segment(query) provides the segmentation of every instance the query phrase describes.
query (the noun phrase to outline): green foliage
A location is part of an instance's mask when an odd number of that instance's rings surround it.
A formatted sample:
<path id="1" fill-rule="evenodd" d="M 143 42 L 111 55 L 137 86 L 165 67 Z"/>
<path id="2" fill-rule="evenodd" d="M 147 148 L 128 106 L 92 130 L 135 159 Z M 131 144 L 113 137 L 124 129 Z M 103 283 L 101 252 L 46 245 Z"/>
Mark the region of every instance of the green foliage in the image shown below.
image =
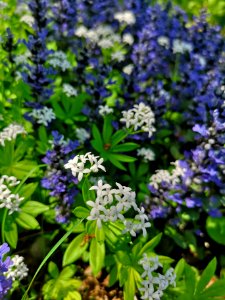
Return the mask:
<path id="1" fill-rule="evenodd" d="M 93 147 L 100 155 L 105 161 L 109 160 L 113 165 L 122 170 L 126 170 L 125 166 L 121 163 L 126 162 L 133 162 L 137 159 L 128 155 L 123 154 L 123 152 L 129 152 L 134 150 L 138 148 L 138 144 L 131 142 L 122 142 L 128 135 L 129 133 L 122 129 L 113 134 L 113 128 L 111 123 L 112 119 L 110 115 L 109 115 L 104 118 L 104 123 L 102 133 L 99 130 L 95 124 L 92 128 L 93 139 L 91 143 Z"/>

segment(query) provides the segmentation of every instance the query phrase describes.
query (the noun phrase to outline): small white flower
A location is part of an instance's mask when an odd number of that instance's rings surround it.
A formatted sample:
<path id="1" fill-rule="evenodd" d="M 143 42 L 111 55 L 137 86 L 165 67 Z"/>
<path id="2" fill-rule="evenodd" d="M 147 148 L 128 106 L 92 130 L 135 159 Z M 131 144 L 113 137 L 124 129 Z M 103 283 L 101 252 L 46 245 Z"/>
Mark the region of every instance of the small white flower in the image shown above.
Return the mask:
<path id="1" fill-rule="evenodd" d="M 77 90 L 73 88 L 70 84 L 65 84 L 67 83 L 63 84 L 63 91 L 68 97 L 77 96 Z"/>
<path id="2" fill-rule="evenodd" d="M 98 42 L 98 46 L 104 49 L 108 49 L 112 47 L 113 45 L 113 41 L 107 38 L 104 38 L 99 41 Z"/>
<path id="3" fill-rule="evenodd" d="M 122 38 L 122 41 L 127 44 L 130 45 L 132 45 L 134 43 L 134 39 L 132 35 L 129 33 L 125 33 Z"/>
<path id="4" fill-rule="evenodd" d="M 150 149 L 146 148 L 142 148 L 137 150 L 137 155 L 139 156 L 143 156 L 144 160 L 147 161 L 151 161 L 155 160 L 155 153 Z"/>
<path id="5" fill-rule="evenodd" d="M 32 112 L 29 113 L 29 116 L 33 117 L 36 121 L 38 124 L 42 124 L 46 126 L 48 126 L 49 123 L 56 118 L 55 113 L 54 113 L 52 108 L 49 108 L 45 106 L 46 107 L 44 107 L 40 109 L 33 109 Z"/>
<path id="6" fill-rule="evenodd" d="M 124 61 L 125 57 L 124 53 L 120 51 L 117 51 L 111 54 L 112 61 L 113 60 L 115 60 L 119 62 Z"/>
<path id="7" fill-rule="evenodd" d="M 25 16 L 21 17 L 20 21 L 25 23 L 31 27 L 32 27 L 35 21 L 33 17 L 30 15 L 23 15 Z"/>
<path id="8" fill-rule="evenodd" d="M 137 104 L 131 109 L 127 111 L 122 111 L 123 116 L 124 117 L 120 119 L 120 121 L 126 123 L 126 127 L 129 128 L 133 128 L 135 131 L 139 129 L 149 133 L 149 137 L 151 137 L 153 133 L 156 129 L 153 125 L 155 122 L 155 117 L 153 112 L 150 107 L 141 102 L 137 106 Z"/>
<path id="9" fill-rule="evenodd" d="M 10 124 L 8 127 L 4 128 L 2 132 L 0 132 L 0 143 L 3 147 L 5 145 L 5 141 L 7 140 L 10 141 L 16 139 L 17 135 L 20 134 L 26 134 L 26 132 L 23 126 L 15 124 Z"/>
<path id="10" fill-rule="evenodd" d="M 57 67 L 61 69 L 63 72 L 67 70 L 72 68 L 71 64 L 70 63 L 67 59 L 67 57 L 65 53 L 61 51 L 57 51 L 52 54 L 49 55 L 48 59 L 48 63 L 54 67 L 55 68 Z"/>
<path id="11" fill-rule="evenodd" d="M 4 175 L 0 178 L 0 208 L 7 208 L 9 211 L 9 215 L 15 212 L 20 210 L 19 207 L 19 206 L 21 202 L 24 198 L 19 196 L 18 194 L 13 194 L 9 188 L 9 187 L 13 187 L 19 184 L 20 180 L 19 182 L 14 176 L 10 176 Z"/>
<path id="12" fill-rule="evenodd" d="M 74 157 L 74 158 L 68 161 L 69 162 L 63 166 L 67 169 L 71 169 L 73 176 L 77 177 L 78 181 L 81 181 L 83 177 L 84 174 L 88 174 L 92 172 L 98 172 L 99 170 L 100 169 L 104 171 L 106 170 L 102 164 L 103 162 L 103 158 L 97 159 L 100 157 L 96 156 L 95 156 L 89 152 L 84 155 L 78 155 Z M 88 168 L 85 166 L 88 161 L 89 166 Z"/>
<path id="13" fill-rule="evenodd" d="M 123 68 L 123 72 L 128 75 L 130 75 L 132 73 L 134 66 L 131 64 L 128 65 Z"/>
<path id="14" fill-rule="evenodd" d="M 114 16 L 114 18 L 120 22 L 120 23 L 124 23 L 128 25 L 131 25 L 135 24 L 136 20 L 135 16 L 132 11 L 124 11 L 122 12 L 117 12 Z"/>
<path id="15" fill-rule="evenodd" d="M 192 44 L 189 43 L 181 40 L 179 39 L 175 39 L 173 42 L 173 53 L 180 53 L 182 54 L 186 52 L 190 52 L 194 49 L 193 48 Z"/>
<path id="16" fill-rule="evenodd" d="M 157 41 L 159 45 L 160 45 L 166 48 L 167 49 L 168 49 L 170 45 L 169 40 L 168 38 L 164 36 L 159 36 L 161 37 L 158 37 Z"/>
<path id="17" fill-rule="evenodd" d="M 87 37 L 88 29 L 84 26 L 82 25 L 78 27 L 75 32 L 75 35 L 79 37 Z"/>
<path id="18" fill-rule="evenodd" d="M 83 143 L 90 138 L 90 133 L 88 131 L 83 128 L 76 128 L 76 134 L 77 138 L 80 143 Z"/>
<path id="19" fill-rule="evenodd" d="M 10 265 L 8 271 L 3 274 L 8 278 L 10 278 L 13 280 L 11 281 L 19 280 L 19 281 L 28 276 L 28 270 L 27 266 L 24 262 L 24 258 L 22 256 L 16 255 L 12 258 L 12 265 Z"/>
<path id="20" fill-rule="evenodd" d="M 113 108 L 111 108 L 107 105 L 102 106 L 104 105 L 99 105 L 99 114 L 103 116 L 108 115 L 108 114 L 113 113 Z"/>

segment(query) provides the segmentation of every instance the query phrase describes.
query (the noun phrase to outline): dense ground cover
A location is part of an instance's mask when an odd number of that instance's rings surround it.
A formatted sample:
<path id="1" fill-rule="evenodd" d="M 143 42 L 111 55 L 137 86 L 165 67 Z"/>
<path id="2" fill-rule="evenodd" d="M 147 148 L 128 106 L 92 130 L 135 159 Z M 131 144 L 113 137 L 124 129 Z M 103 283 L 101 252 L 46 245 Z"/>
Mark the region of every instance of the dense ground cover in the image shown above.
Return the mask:
<path id="1" fill-rule="evenodd" d="M 224 267 L 225 221 L 224 213 L 225 197 L 225 42 L 220 27 L 210 24 L 205 10 L 197 17 L 193 17 L 169 2 L 163 5 L 143 1 L 129 0 L 125 1 L 33 0 L 29 1 L 1 1 L 0 50 L 1 67 L 0 72 L 0 215 L 1 227 L 0 262 L 0 299 L 66 299 L 165 299 L 190 300 L 223 299 L 225 295 Z"/>

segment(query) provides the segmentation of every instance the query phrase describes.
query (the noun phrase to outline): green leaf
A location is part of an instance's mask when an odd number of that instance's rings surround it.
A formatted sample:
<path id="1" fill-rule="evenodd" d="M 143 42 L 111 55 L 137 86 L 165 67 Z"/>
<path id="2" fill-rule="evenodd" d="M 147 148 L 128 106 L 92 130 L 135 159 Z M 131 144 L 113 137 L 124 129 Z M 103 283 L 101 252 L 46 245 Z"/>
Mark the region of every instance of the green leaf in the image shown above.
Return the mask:
<path id="1" fill-rule="evenodd" d="M 116 252 L 116 256 L 118 260 L 122 265 L 127 266 L 131 266 L 132 264 L 131 258 L 130 257 L 128 253 L 124 251 L 121 250 Z"/>
<path id="2" fill-rule="evenodd" d="M 30 197 L 35 191 L 37 189 L 38 183 L 27 183 L 29 184 L 25 184 L 21 187 L 20 191 L 20 195 L 24 197 L 25 199 L 23 200 L 29 199 Z"/>
<path id="3" fill-rule="evenodd" d="M 116 263 L 111 270 L 109 274 L 109 287 L 110 287 L 116 283 L 117 279 L 118 271 Z"/>
<path id="4" fill-rule="evenodd" d="M 49 207 L 39 202 L 35 201 L 30 201 L 26 202 L 21 208 L 22 208 L 22 211 L 35 217 L 40 214 L 50 209 L 49 208 Z"/>
<path id="5" fill-rule="evenodd" d="M 63 109 L 62 108 L 56 101 L 52 101 L 52 105 L 54 109 L 54 111 L 56 115 L 59 119 L 64 120 L 68 117 L 67 116 Z"/>
<path id="6" fill-rule="evenodd" d="M 105 116 L 104 118 L 103 133 L 103 137 L 104 143 L 109 143 L 110 141 L 113 130 L 113 128 L 111 122 L 111 117 L 109 116 Z"/>
<path id="7" fill-rule="evenodd" d="M 121 141 L 127 137 L 127 135 L 126 131 L 122 130 L 117 131 L 115 134 L 113 134 L 111 141 L 112 139 L 112 144 L 111 142 L 112 147 L 116 145 Z"/>
<path id="8" fill-rule="evenodd" d="M 224 296 L 225 296 L 225 279 L 222 279 L 215 281 L 213 284 L 203 291 L 202 296 L 207 297 L 206 300 L 207 298 L 212 299 L 209 297 L 215 297 L 215 300 L 218 299 L 223 299 L 217 297 Z"/>
<path id="9" fill-rule="evenodd" d="M 92 129 L 92 133 L 94 138 L 101 149 L 103 149 L 103 143 L 102 138 L 100 132 L 97 127 L 96 125 L 93 125 Z"/>
<path id="10" fill-rule="evenodd" d="M 79 206 L 75 208 L 73 212 L 76 217 L 81 218 L 87 218 L 90 214 L 90 210 L 87 209 L 87 208 L 80 206 Z"/>
<path id="11" fill-rule="evenodd" d="M 125 283 L 124 288 L 124 300 L 129 300 L 134 299 L 135 293 L 135 280 L 133 272 L 134 272 L 133 268 L 129 268 L 128 273 L 128 279 Z"/>
<path id="12" fill-rule="evenodd" d="M 185 265 L 185 261 L 183 258 L 179 260 L 175 268 L 176 277 L 176 281 L 178 281 L 182 275 L 184 271 Z"/>
<path id="13" fill-rule="evenodd" d="M 130 143 L 126 143 L 114 146 L 113 148 L 113 152 L 126 152 L 134 150 L 138 148 L 139 146 L 139 145 L 135 143 L 129 142 Z"/>
<path id="14" fill-rule="evenodd" d="M 84 202 L 91 200 L 94 201 L 96 198 L 94 190 L 90 190 L 91 186 L 87 178 L 85 178 L 85 179 L 82 186 L 82 194 Z"/>
<path id="15" fill-rule="evenodd" d="M 187 264 L 185 264 L 185 279 L 186 289 L 191 296 L 194 296 L 194 294 L 196 283 L 196 273 L 192 267 Z"/>
<path id="16" fill-rule="evenodd" d="M 95 237 L 91 240 L 90 251 L 90 264 L 92 271 L 95 276 L 99 273 L 104 265 L 105 253 L 105 244 L 103 243 L 98 243 Z"/>
<path id="17" fill-rule="evenodd" d="M 100 228 L 99 229 L 96 223 L 96 225 L 95 234 L 97 242 L 104 242 L 105 238 L 105 236 L 104 227 Z"/>
<path id="18" fill-rule="evenodd" d="M 87 249 L 88 245 L 88 243 L 84 241 L 85 233 L 82 233 L 80 234 L 74 238 L 68 246 L 64 254 L 63 259 L 63 266 L 69 265 L 70 264 L 74 262 L 82 256 L 83 252 Z"/>
<path id="19" fill-rule="evenodd" d="M 16 220 L 17 224 L 25 229 L 30 229 L 34 230 L 36 229 L 40 229 L 39 223 L 37 221 L 34 217 L 22 211 L 20 212 L 19 212 L 15 220 Z"/>
<path id="20" fill-rule="evenodd" d="M 57 263 L 55 263 L 51 261 L 50 261 L 48 265 L 48 271 L 52 278 L 56 279 L 59 275 L 59 270 L 56 264 Z"/>
<path id="21" fill-rule="evenodd" d="M 39 126 L 38 131 L 38 135 L 40 140 L 45 143 L 48 144 L 48 139 L 49 141 L 46 129 L 44 126 Z"/>
<path id="22" fill-rule="evenodd" d="M 16 249 L 18 240 L 18 233 L 17 226 L 15 222 L 13 217 L 10 215 L 8 215 L 6 219 L 5 225 L 4 229 L 5 235 L 6 240 L 12 248 Z"/>
<path id="23" fill-rule="evenodd" d="M 225 245 L 225 217 L 218 218 L 208 217 L 206 223 L 206 228 L 207 232 L 211 238 L 215 241 L 220 244 Z"/>
<path id="24" fill-rule="evenodd" d="M 165 234 L 173 239 L 176 244 L 182 248 L 185 249 L 188 247 L 187 243 L 182 235 L 177 232 L 176 229 L 170 226 L 167 226 L 165 230 Z"/>
<path id="25" fill-rule="evenodd" d="M 23 160 L 18 162 L 17 162 L 12 165 L 9 169 L 10 174 L 11 174 L 19 179 L 23 179 L 27 174 L 28 173 L 38 165 L 34 162 L 29 160 Z M 29 177 L 36 177 L 37 173 L 38 172 L 34 173 Z"/>
<path id="26" fill-rule="evenodd" d="M 108 158 L 109 158 L 109 161 L 119 169 L 122 170 L 126 171 L 126 168 L 116 159 L 110 154 Z"/>
<path id="27" fill-rule="evenodd" d="M 136 158 L 132 157 L 127 155 L 119 154 L 110 153 L 109 157 L 109 161 L 112 157 L 118 161 L 127 162 L 133 162 L 137 160 Z"/>
<path id="28" fill-rule="evenodd" d="M 213 258 L 209 264 L 207 266 L 203 272 L 197 285 L 195 294 L 197 295 L 202 293 L 213 276 L 216 270 L 217 261 L 216 258 Z"/>
<path id="29" fill-rule="evenodd" d="M 162 233 L 160 233 L 157 235 L 147 243 L 143 246 L 138 255 L 137 261 L 138 260 L 142 257 L 145 252 L 146 254 L 153 251 L 153 249 L 157 246 L 161 239 L 162 235 Z"/>

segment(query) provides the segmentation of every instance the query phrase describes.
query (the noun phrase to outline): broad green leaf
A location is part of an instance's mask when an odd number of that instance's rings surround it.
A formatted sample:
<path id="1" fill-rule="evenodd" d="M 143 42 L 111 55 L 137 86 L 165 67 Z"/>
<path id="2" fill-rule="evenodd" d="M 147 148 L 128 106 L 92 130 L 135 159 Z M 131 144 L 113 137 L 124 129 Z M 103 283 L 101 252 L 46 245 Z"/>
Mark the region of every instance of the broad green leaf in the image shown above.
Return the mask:
<path id="1" fill-rule="evenodd" d="M 50 261 L 48 265 L 48 271 L 52 278 L 56 279 L 59 275 L 59 270 L 56 264 L 57 263 L 55 263 L 51 261 Z"/>
<path id="2" fill-rule="evenodd" d="M 184 271 L 185 265 L 185 261 L 183 258 L 179 260 L 175 268 L 176 277 L 176 281 L 178 281 L 182 275 Z"/>
<path id="3" fill-rule="evenodd" d="M 37 189 L 38 183 L 27 183 L 29 184 L 24 184 L 20 189 L 20 195 L 26 199 L 23 200 L 27 200 L 35 191 Z"/>
<path id="4" fill-rule="evenodd" d="M 222 300 L 224 298 L 225 294 L 225 279 L 222 279 L 215 281 L 213 284 L 206 289 L 204 291 L 201 295 L 205 297 L 206 300 L 207 298 L 211 300 L 212 299 L 216 299 L 214 300 L 220 299 Z M 223 298 L 220 298 L 221 297 Z"/>
<path id="5" fill-rule="evenodd" d="M 177 232 L 176 229 L 170 226 L 167 226 L 165 230 L 165 234 L 173 239 L 176 244 L 182 248 L 185 249 L 188 247 L 187 243 L 182 235 Z"/>
<path id="6" fill-rule="evenodd" d="M 95 276 L 100 272 L 104 265 L 105 253 L 105 244 L 103 243 L 98 243 L 95 237 L 91 240 L 90 251 L 90 264 L 92 271 Z"/>
<path id="7" fill-rule="evenodd" d="M 103 139 L 105 144 L 110 142 L 111 137 L 113 129 L 111 122 L 111 117 L 108 115 L 104 117 L 103 133 Z"/>
<path id="8" fill-rule="evenodd" d="M 73 212 L 76 217 L 81 218 L 87 218 L 90 214 L 90 210 L 87 209 L 87 208 L 80 206 L 79 206 L 75 208 Z"/>
<path id="9" fill-rule="evenodd" d="M 96 224 L 95 235 L 98 243 L 99 242 L 104 242 L 105 238 L 105 235 L 104 229 L 103 225 L 102 228 L 98 228 L 98 227 Z"/>
<path id="10" fill-rule="evenodd" d="M 114 146 L 113 148 L 113 152 L 126 152 L 134 150 L 138 148 L 139 146 L 139 145 L 135 143 L 129 142 L 130 143 L 126 143 Z"/>
<path id="11" fill-rule="evenodd" d="M 133 272 L 134 272 L 133 268 L 129 268 L 128 273 L 128 279 L 125 283 L 124 288 L 124 300 L 129 300 L 134 299 L 135 293 L 135 280 Z"/>
<path id="12" fill-rule="evenodd" d="M 186 289 L 194 299 L 194 295 L 196 284 L 196 273 L 192 267 L 187 264 L 185 264 L 185 269 L 184 271 L 185 275 L 185 279 Z"/>
<path id="13" fill-rule="evenodd" d="M 67 295 L 65 296 L 63 300 L 82 300 L 81 294 L 77 291 L 69 291 Z"/>
<path id="14" fill-rule="evenodd" d="M 112 147 L 116 145 L 121 141 L 127 137 L 127 133 L 123 130 L 120 130 L 118 131 L 114 134 L 113 135 L 111 141 L 112 139 Z"/>
<path id="15" fill-rule="evenodd" d="M 49 210 L 49 208 L 48 206 L 36 201 L 29 201 L 27 202 L 21 207 L 22 211 L 35 217 L 40 214 L 48 210 Z"/>
<path id="16" fill-rule="evenodd" d="M 122 265 L 126 266 L 130 266 L 132 265 L 132 261 L 128 253 L 124 251 L 121 250 L 116 252 L 116 256 L 118 260 Z"/>
<path id="17" fill-rule="evenodd" d="M 122 164 L 110 154 L 109 157 L 109 161 L 119 169 L 122 170 L 126 171 L 126 168 L 122 165 L 124 164 Z"/>
<path id="18" fill-rule="evenodd" d="M 206 223 L 206 228 L 207 232 L 211 238 L 215 241 L 220 244 L 225 245 L 225 217 L 218 218 L 208 217 Z"/>
<path id="19" fill-rule="evenodd" d="M 115 264 L 112 268 L 109 274 L 109 287 L 110 287 L 115 284 L 117 280 L 118 272 L 117 265 Z"/>
<path id="20" fill-rule="evenodd" d="M 85 178 L 85 179 L 82 186 L 82 194 L 84 202 L 91 200 L 94 201 L 96 198 L 94 190 L 90 190 L 91 186 L 87 178 Z"/>
<path id="21" fill-rule="evenodd" d="M 103 149 L 103 143 L 102 138 L 100 132 L 97 127 L 96 125 L 93 125 L 92 129 L 92 133 L 94 138 L 99 146 L 100 147 Z"/>
<path id="22" fill-rule="evenodd" d="M 197 295 L 202 293 L 213 276 L 216 270 L 217 261 L 216 258 L 213 258 L 209 264 L 207 266 L 203 272 L 197 285 L 195 294 Z"/>
<path id="23" fill-rule="evenodd" d="M 24 228 L 25 229 L 30 229 L 34 230 L 36 229 L 40 229 L 39 223 L 37 221 L 34 217 L 26 213 L 21 211 L 22 212 L 19 212 L 15 219 L 18 225 Z"/>
<path id="24" fill-rule="evenodd" d="M 133 162 L 137 160 L 136 158 L 126 155 L 120 154 L 110 153 L 109 158 L 110 161 L 112 157 L 113 158 L 118 161 L 127 162 Z"/>
<path id="25" fill-rule="evenodd" d="M 40 140 L 43 142 L 48 144 L 48 139 L 49 141 L 46 129 L 44 126 L 39 126 L 38 131 L 38 135 Z"/>
<path id="26" fill-rule="evenodd" d="M 80 234 L 74 238 L 68 246 L 64 254 L 63 259 L 63 266 L 68 265 L 74 262 L 82 256 L 83 252 L 87 249 L 88 245 L 88 242 L 85 242 L 85 233 L 82 233 Z"/>
<path id="27" fill-rule="evenodd" d="M 147 255 L 147 253 L 152 252 L 155 247 L 157 246 L 161 239 L 162 235 L 162 233 L 160 233 L 153 238 L 147 243 L 143 246 L 138 255 L 138 259 L 136 260 L 139 260 L 145 252 Z"/>
<path id="28" fill-rule="evenodd" d="M 11 215 L 8 215 L 6 219 L 5 225 L 4 228 L 5 236 L 6 240 L 12 248 L 16 249 L 18 240 L 18 233 L 17 226 L 14 219 Z"/>

